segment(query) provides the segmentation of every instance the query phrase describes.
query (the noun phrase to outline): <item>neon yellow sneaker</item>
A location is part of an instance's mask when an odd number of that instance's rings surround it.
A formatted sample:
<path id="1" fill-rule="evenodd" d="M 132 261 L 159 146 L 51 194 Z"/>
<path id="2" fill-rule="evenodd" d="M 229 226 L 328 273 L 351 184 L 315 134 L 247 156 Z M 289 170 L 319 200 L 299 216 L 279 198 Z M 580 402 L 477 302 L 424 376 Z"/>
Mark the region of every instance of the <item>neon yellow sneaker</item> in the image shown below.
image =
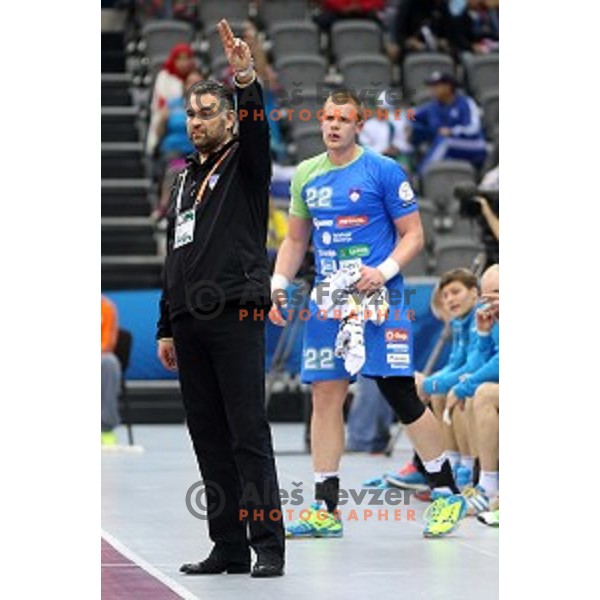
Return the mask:
<path id="1" fill-rule="evenodd" d="M 104 446 L 113 446 L 117 445 L 117 437 L 113 430 L 109 432 L 101 432 L 101 445 Z"/>
<path id="2" fill-rule="evenodd" d="M 286 538 L 304 538 L 343 537 L 343 525 L 340 519 L 322 507 L 320 503 L 312 503 L 309 509 L 304 509 L 301 513 L 302 517 L 290 523 L 286 527 Z"/>
<path id="3" fill-rule="evenodd" d="M 439 498 L 432 503 L 427 509 L 424 514 L 426 525 L 423 533 L 424 537 L 439 537 L 447 535 L 456 529 L 460 521 L 466 515 L 467 505 L 464 498 L 459 495 L 453 495 L 446 498 Z"/>

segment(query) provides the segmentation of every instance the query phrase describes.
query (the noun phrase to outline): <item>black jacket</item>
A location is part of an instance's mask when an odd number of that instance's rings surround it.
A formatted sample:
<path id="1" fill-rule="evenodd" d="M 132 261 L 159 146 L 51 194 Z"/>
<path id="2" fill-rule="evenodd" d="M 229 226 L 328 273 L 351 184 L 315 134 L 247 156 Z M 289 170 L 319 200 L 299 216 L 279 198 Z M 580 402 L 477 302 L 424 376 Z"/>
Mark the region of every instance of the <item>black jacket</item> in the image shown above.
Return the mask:
<path id="1" fill-rule="evenodd" d="M 168 217 L 168 243 L 157 333 L 157 338 L 171 337 L 171 320 L 185 313 L 216 314 L 225 303 L 268 306 L 270 293 L 269 273 L 266 249 L 271 171 L 269 132 L 260 85 L 256 82 L 245 88 L 236 90 L 239 127 L 239 136 L 212 155 L 201 165 L 197 154 L 187 158 L 187 173 L 182 197 L 181 212 L 193 207 L 198 189 L 213 166 L 229 149 L 230 151 L 209 181 L 201 203 L 196 205 L 196 214 L 194 238 L 192 242 L 173 250 L 175 210 L 176 199 L 181 181 L 179 176 L 173 187 Z"/>

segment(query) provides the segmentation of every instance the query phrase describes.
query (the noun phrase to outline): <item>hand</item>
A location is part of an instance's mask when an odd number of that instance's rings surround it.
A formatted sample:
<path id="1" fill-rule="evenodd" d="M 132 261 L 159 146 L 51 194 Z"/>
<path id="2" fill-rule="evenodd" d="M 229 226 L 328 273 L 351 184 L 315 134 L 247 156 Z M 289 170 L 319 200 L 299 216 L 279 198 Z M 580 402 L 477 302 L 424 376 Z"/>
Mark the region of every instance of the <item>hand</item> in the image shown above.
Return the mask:
<path id="1" fill-rule="evenodd" d="M 281 311 L 281 306 L 276 303 L 273 303 L 269 313 L 269 318 L 272 323 L 277 326 L 281 327 L 285 327 L 287 321 L 284 317 Z"/>
<path id="2" fill-rule="evenodd" d="M 244 71 L 252 66 L 252 56 L 248 44 L 240 38 L 235 38 L 227 20 L 223 19 L 217 25 L 217 27 L 224 50 L 230 64 L 235 72 Z"/>
<path id="3" fill-rule="evenodd" d="M 476 312 L 476 326 L 478 331 L 482 333 L 488 333 L 492 328 L 494 324 L 495 320 L 494 314 L 490 308 L 485 309 L 478 309 Z"/>
<path id="4" fill-rule="evenodd" d="M 447 395 L 446 404 L 446 408 L 450 414 L 457 404 L 458 404 L 460 410 L 464 410 L 464 402 L 458 398 L 452 389 Z"/>
<path id="5" fill-rule="evenodd" d="M 382 273 L 375 268 L 364 266 L 360 268 L 361 279 L 356 284 L 357 290 L 361 292 L 373 292 L 377 289 L 385 284 L 385 279 Z"/>
<path id="6" fill-rule="evenodd" d="M 451 135 L 451 129 L 447 127 L 442 127 L 438 130 L 438 134 L 443 136 L 446 137 Z"/>
<path id="7" fill-rule="evenodd" d="M 174 344 L 172 340 L 164 339 L 158 341 L 157 355 L 162 365 L 167 369 L 171 371 L 176 371 L 178 367 Z"/>

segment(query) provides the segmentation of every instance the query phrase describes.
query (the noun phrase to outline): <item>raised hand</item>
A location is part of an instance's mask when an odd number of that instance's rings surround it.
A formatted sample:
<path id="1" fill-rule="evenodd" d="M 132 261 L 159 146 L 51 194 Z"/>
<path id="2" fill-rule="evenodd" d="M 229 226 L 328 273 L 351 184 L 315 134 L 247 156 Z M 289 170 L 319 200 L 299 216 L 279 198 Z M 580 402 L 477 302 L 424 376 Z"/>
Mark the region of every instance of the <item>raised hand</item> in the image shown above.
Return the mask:
<path id="1" fill-rule="evenodd" d="M 235 37 L 227 20 L 223 19 L 217 25 L 217 27 L 224 50 L 230 64 L 235 72 L 240 72 L 245 71 L 252 66 L 252 56 L 248 45 L 244 40 Z"/>

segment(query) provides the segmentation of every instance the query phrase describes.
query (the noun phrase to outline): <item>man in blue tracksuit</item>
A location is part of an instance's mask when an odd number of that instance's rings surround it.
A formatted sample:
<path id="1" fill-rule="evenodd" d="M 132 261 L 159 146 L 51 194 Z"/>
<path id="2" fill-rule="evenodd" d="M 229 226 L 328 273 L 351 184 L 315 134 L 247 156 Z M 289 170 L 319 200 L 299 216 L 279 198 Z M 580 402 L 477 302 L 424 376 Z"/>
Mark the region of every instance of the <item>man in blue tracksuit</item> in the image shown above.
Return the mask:
<path id="1" fill-rule="evenodd" d="M 431 143 L 418 169 L 420 174 L 427 165 L 434 162 L 450 159 L 470 161 L 475 168 L 481 168 L 486 158 L 486 147 L 480 119 L 479 110 L 474 99 L 456 92 L 456 81 L 451 74 L 435 72 L 425 81 L 430 87 L 434 99 L 418 107 L 415 112 L 412 133 L 411 142 L 415 147 L 424 142 Z"/>

